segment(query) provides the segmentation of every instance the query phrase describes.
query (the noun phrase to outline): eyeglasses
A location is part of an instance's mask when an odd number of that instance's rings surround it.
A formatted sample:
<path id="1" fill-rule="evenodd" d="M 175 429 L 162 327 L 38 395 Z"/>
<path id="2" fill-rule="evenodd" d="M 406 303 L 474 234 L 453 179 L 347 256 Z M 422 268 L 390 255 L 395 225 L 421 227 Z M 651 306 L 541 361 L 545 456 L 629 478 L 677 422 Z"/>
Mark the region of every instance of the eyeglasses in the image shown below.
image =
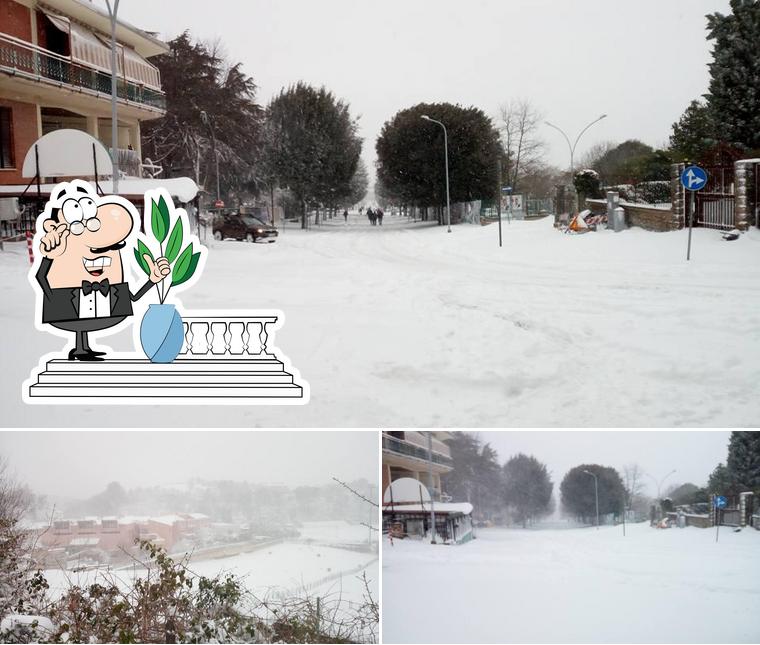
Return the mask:
<path id="1" fill-rule="evenodd" d="M 81 235 L 86 229 L 92 232 L 99 231 L 101 224 L 97 217 L 92 217 L 84 221 L 80 220 L 75 221 L 69 224 L 69 229 L 72 235 Z"/>

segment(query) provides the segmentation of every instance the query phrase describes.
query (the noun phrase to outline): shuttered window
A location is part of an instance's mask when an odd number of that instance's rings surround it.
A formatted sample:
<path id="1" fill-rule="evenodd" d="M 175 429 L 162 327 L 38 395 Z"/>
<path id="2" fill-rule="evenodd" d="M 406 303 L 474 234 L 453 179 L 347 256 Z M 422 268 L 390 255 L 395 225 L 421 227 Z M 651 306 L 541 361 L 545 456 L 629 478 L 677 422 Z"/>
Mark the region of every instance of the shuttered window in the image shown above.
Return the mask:
<path id="1" fill-rule="evenodd" d="M 15 168 L 13 141 L 12 122 L 12 112 L 10 108 L 4 107 L 0 107 L 0 168 Z"/>

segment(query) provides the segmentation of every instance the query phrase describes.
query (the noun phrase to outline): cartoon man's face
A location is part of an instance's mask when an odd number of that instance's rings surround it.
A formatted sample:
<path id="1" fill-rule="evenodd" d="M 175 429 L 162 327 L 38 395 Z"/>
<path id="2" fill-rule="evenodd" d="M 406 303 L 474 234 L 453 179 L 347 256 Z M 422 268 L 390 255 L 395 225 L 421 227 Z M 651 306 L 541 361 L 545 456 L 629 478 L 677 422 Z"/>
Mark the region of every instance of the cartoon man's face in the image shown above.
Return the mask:
<path id="1" fill-rule="evenodd" d="M 46 233 L 57 232 L 62 239 L 55 252 L 55 257 L 48 276 L 51 287 L 78 287 L 84 280 L 93 282 L 107 279 L 113 284 L 124 282 L 123 266 L 120 251 L 133 228 L 133 217 L 121 204 L 107 203 L 97 206 L 91 196 L 83 193 L 74 193 L 65 198 L 60 208 L 42 224 Z"/>

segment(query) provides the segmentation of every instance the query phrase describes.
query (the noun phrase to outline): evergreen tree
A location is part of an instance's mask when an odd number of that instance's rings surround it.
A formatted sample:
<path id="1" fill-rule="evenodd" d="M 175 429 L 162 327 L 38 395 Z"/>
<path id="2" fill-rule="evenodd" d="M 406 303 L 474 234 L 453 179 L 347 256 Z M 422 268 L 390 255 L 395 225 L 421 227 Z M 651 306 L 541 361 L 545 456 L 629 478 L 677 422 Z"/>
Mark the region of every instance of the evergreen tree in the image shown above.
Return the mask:
<path id="1" fill-rule="evenodd" d="M 695 100 L 690 103 L 677 123 L 672 124 L 672 133 L 669 140 L 672 155 L 676 161 L 685 161 L 700 162 L 706 153 L 716 145 L 717 141 L 711 110 L 707 105 L 699 101 Z"/>
<path id="2" fill-rule="evenodd" d="M 560 486 L 562 505 L 565 511 L 579 518 L 585 522 L 595 521 L 596 506 L 594 478 L 583 471 L 588 471 L 596 475 L 598 479 L 599 512 L 600 516 L 612 513 L 618 514 L 623 510 L 626 497 L 626 492 L 624 484 L 619 474 L 614 468 L 601 466 L 596 464 L 585 464 L 574 467 L 566 474 Z"/>
<path id="3" fill-rule="evenodd" d="M 728 449 L 727 468 L 738 492 L 749 491 L 760 491 L 760 432 L 744 431 L 732 431 Z"/>
<path id="4" fill-rule="evenodd" d="M 448 134 L 448 156 L 450 199 L 451 203 L 463 202 L 492 197 L 495 191 L 497 161 L 501 151 L 498 133 L 489 118 L 480 110 L 447 103 L 429 104 L 422 103 L 400 111 L 384 125 L 376 143 L 378 179 L 385 193 L 394 195 L 403 203 L 419 206 L 446 206 L 446 194 L 444 134 L 441 126 L 421 119 L 425 115 L 444 123 Z"/>
<path id="5" fill-rule="evenodd" d="M 167 112 L 163 118 L 145 122 L 142 128 L 142 154 L 164 168 L 163 176 L 189 175 L 210 192 L 215 194 L 216 174 L 216 154 L 219 158 L 221 193 L 224 198 L 229 192 L 256 192 L 255 163 L 259 156 L 262 119 L 262 110 L 255 100 L 256 85 L 242 72 L 240 63 L 230 64 L 221 57 L 218 52 L 201 43 L 193 42 L 187 31 L 169 43 L 170 52 L 151 59 L 161 72 L 162 86 L 166 95 Z"/>
<path id="6" fill-rule="evenodd" d="M 710 77 L 709 93 L 706 95 L 718 138 L 732 145 L 749 149 L 760 149 L 760 2 L 756 0 L 730 0 L 731 14 L 725 15 L 716 12 L 707 16 L 708 30 L 708 40 L 714 40 L 713 62 L 709 64 Z"/>
<path id="7" fill-rule="evenodd" d="M 465 432 L 456 432 L 447 444 L 450 448 L 453 462 L 453 471 L 441 477 L 444 490 L 457 501 L 467 501 L 473 504 L 475 516 L 481 519 L 491 519 L 503 507 L 500 497 L 502 486 L 502 474 L 497 454 L 490 444 L 481 442 L 476 435 Z"/>
<path id="8" fill-rule="evenodd" d="M 552 508 L 552 497 L 553 485 L 546 467 L 534 457 L 522 454 L 518 454 L 507 461 L 503 468 L 503 498 L 505 503 L 512 511 L 514 518 L 525 527 L 530 522 L 551 512 Z"/>
<path id="9" fill-rule="evenodd" d="M 735 486 L 728 468 L 723 463 L 719 463 L 709 477 L 707 488 L 709 494 L 713 494 L 726 495 L 733 494 Z"/>
<path id="10" fill-rule="evenodd" d="M 301 82 L 284 90 L 270 102 L 267 111 L 268 144 L 265 151 L 268 168 L 282 188 L 288 188 L 302 206 L 302 228 L 306 228 L 306 205 L 335 207 L 342 197 L 351 193 L 351 182 L 356 172 L 363 142 L 357 135 L 358 124 L 349 114 L 349 105 L 337 99 L 324 87 L 317 89 Z"/>

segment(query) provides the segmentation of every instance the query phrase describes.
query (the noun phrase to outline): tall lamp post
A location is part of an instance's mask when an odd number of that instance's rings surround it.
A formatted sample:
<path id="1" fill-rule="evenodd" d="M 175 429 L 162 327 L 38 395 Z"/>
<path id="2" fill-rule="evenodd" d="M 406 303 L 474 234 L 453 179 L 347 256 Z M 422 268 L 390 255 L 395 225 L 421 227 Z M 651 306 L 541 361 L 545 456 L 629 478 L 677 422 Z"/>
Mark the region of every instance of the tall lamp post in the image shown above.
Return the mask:
<path id="1" fill-rule="evenodd" d="M 597 475 L 587 470 L 583 470 L 584 473 L 594 477 L 595 489 L 596 516 L 596 523 L 597 531 L 599 528 L 599 510 L 598 487 L 598 479 Z"/>
<path id="2" fill-rule="evenodd" d="M 441 122 L 431 118 L 426 115 L 422 115 L 421 119 L 438 124 L 443 128 L 444 134 L 445 162 L 446 191 L 447 205 L 447 222 L 448 232 L 451 233 L 450 208 L 449 183 L 448 156 L 447 137 L 447 131 L 445 125 Z"/>
<path id="3" fill-rule="evenodd" d="M 116 47 L 116 39 L 115 35 L 116 29 L 119 0 L 113 0 L 113 7 L 110 0 L 106 0 L 110 20 L 111 32 L 111 123 L 112 135 L 111 139 L 112 169 L 112 186 L 114 194 L 118 194 L 119 175 L 117 150 L 118 142 L 117 99 L 117 70 Z M 97 176 L 95 179 L 97 185 Z"/>
<path id="4" fill-rule="evenodd" d="M 431 544 L 436 544 L 436 525 L 434 505 L 433 473 L 432 462 L 433 464 L 432 455 L 432 432 L 428 431 L 427 437 L 428 451 L 428 464 L 430 489 L 431 512 L 431 523 L 432 527 L 431 532 L 432 539 L 431 540 Z"/>
<path id="5" fill-rule="evenodd" d="M 215 131 L 211 120 L 205 110 L 202 110 L 200 114 L 203 123 L 209 128 L 211 135 L 213 152 L 215 159 L 216 189 L 216 200 L 221 201 L 219 168 L 219 159 L 216 146 Z"/>
<path id="6" fill-rule="evenodd" d="M 584 128 L 580 132 L 573 143 L 571 143 L 570 139 L 563 129 L 545 120 L 545 124 L 559 131 L 563 135 L 567 142 L 570 153 L 570 174 L 571 182 L 573 182 L 574 176 L 574 156 L 577 145 L 581 137 L 591 126 L 607 117 L 607 114 L 603 114 L 591 122 Z M 573 187 L 573 211 L 575 211 L 576 197 L 576 192 Z"/>

